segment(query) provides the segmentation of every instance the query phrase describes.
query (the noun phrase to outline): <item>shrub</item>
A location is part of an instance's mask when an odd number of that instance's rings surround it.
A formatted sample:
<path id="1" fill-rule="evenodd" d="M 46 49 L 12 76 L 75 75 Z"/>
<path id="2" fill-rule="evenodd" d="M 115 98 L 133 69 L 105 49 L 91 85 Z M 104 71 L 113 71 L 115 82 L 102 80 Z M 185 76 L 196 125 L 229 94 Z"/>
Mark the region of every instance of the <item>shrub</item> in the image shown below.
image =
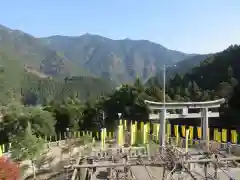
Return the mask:
<path id="1" fill-rule="evenodd" d="M 2 156 L 1 158 L 0 156 L 0 179 L 3 180 L 20 180 L 20 171 L 18 165 L 7 158 Z"/>

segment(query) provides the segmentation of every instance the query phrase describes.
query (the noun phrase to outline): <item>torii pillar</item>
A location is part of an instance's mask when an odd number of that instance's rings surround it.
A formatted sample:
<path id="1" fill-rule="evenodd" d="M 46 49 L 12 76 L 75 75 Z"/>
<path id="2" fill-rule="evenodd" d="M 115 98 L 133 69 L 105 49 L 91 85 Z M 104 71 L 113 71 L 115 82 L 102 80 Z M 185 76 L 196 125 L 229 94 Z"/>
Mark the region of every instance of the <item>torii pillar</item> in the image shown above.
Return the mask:
<path id="1" fill-rule="evenodd" d="M 166 109 L 161 109 L 160 112 L 160 123 L 159 138 L 159 142 L 160 146 L 164 146 L 165 144 L 165 136 L 166 132 L 165 134 L 166 126 L 165 128 L 166 124 Z"/>
<path id="2" fill-rule="evenodd" d="M 165 138 L 166 132 L 165 134 L 166 119 L 188 118 L 201 118 L 202 135 L 202 139 L 206 145 L 208 151 L 209 135 L 209 117 L 219 117 L 219 112 L 212 112 L 207 110 L 210 108 L 219 108 L 221 104 L 225 102 L 225 101 L 224 97 L 223 99 L 213 100 L 215 101 L 195 102 L 170 102 L 166 103 L 156 102 L 145 100 L 151 110 L 157 110 L 161 112 L 159 113 L 157 117 L 156 114 L 152 114 L 152 117 L 150 114 L 150 119 L 157 119 L 157 121 L 153 121 L 159 123 L 160 121 L 159 141 L 160 147 L 164 147 L 165 145 Z M 178 114 L 174 114 L 168 113 L 165 111 L 168 109 L 182 109 L 182 113 Z M 200 109 L 200 113 L 188 113 L 188 109 Z"/>
<path id="3" fill-rule="evenodd" d="M 209 123 L 208 112 L 208 108 L 205 108 L 201 109 L 201 116 L 202 114 L 201 122 L 202 136 L 202 140 L 206 142 L 203 143 L 206 143 L 207 151 L 209 150 L 209 145 L 208 147 L 209 141 Z"/>

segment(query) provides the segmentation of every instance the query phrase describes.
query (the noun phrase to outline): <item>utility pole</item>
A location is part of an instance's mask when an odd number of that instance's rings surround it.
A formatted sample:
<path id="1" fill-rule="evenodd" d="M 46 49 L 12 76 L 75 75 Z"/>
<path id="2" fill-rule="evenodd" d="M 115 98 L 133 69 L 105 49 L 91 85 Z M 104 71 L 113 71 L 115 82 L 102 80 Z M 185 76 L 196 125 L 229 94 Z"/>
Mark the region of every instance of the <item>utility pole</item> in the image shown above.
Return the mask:
<path id="1" fill-rule="evenodd" d="M 166 110 L 165 101 L 166 103 L 165 94 L 166 96 L 165 91 L 165 86 L 166 76 L 165 78 L 166 74 L 166 67 L 164 64 L 163 71 L 163 106 L 164 106 L 162 111 L 161 109 L 160 118 L 160 126 L 159 137 L 160 143 L 159 143 L 161 147 L 163 147 L 165 146 L 165 132 L 166 126 L 165 128 L 166 122 Z M 163 148 L 161 150 L 162 154 L 163 152 Z"/>
<path id="2" fill-rule="evenodd" d="M 164 65 L 163 70 L 163 96 L 164 110 L 165 108 L 166 98 L 165 100 L 166 97 L 165 90 L 166 86 L 165 88 L 166 84 L 166 65 Z"/>
<path id="3" fill-rule="evenodd" d="M 166 121 L 166 68 L 171 67 L 173 66 L 168 66 L 164 65 L 163 68 L 163 108 L 160 113 L 160 129 L 159 134 L 160 146 L 163 147 L 165 146 L 165 137 Z M 172 65 L 175 67 L 176 67 L 176 65 Z M 163 150 L 160 151 L 163 152 Z"/>
<path id="4" fill-rule="evenodd" d="M 216 162 L 214 162 L 213 166 L 214 164 L 214 178 L 217 179 L 218 179 L 218 166 Z M 214 155 L 214 157 L 217 161 L 218 156 L 217 158 L 217 155 Z"/>

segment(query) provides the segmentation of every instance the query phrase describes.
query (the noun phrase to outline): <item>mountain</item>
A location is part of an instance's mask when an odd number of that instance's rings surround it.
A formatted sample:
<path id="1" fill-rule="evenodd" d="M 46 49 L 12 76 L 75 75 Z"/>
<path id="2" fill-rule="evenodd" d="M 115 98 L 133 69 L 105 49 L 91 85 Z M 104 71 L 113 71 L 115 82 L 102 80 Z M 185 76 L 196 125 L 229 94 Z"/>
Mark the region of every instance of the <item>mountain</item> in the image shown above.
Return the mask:
<path id="1" fill-rule="evenodd" d="M 166 81 L 168 81 L 172 78 L 177 74 L 183 75 L 186 73 L 187 73 L 191 72 L 193 68 L 198 66 L 205 60 L 212 55 L 208 54 L 205 54 L 207 55 L 195 55 L 188 57 L 185 59 L 173 65 L 166 68 Z M 161 70 L 154 76 L 149 78 L 146 82 L 147 84 L 149 83 L 158 81 L 158 83 L 162 84 L 163 82 L 163 71 Z"/>
<path id="2" fill-rule="evenodd" d="M 132 40 L 128 39 L 120 40 L 114 40 L 100 36 L 96 35 L 86 34 L 78 37 L 60 36 L 54 36 L 43 38 L 41 38 L 42 42 L 47 45 L 51 48 L 57 51 L 63 52 L 64 56 L 68 59 L 75 63 L 77 63 L 91 72 L 97 75 L 106 79 L 111 79 L 117 83 L 121 83 L 132 82 L 138 77 L 143 80 L 147 79 L 151 76 L 155 75 L 157 71 L 159 71 L 165 63 L 167 65 L 174 64 L 187 58 L 194 56 L 193 54 L 187 54 L 177 51 L 170 50 L 158 44 L 145 40 Z"/>
<path id="3" fill-rule="evenodd" d="M 203 55 L 195 55 L 187 58 L 182 61 L 178 62 L 175 67 L 171 67 L 167 69 L 167 73 L 168 77 L 172 77 L 173 75 L 177 73 L 182 74 L 184 74 L 190 71 L 195 67 L 199 66 L 201 63 L 202 62 L 210 56 L 210 54 L 207 54 Z"/>
<path id="4" fill-rule="evenodd" d="M 197 102 L 202 101 L 207 101 L 216 99 L 225 98 L 226 102 L 218 109 L 220 113 L 220 118 L 212 118 L 209 122 L 211 127 L 218 128 L 222 127 L 234 129 L 240 126 L 240 82 L 240 45 L 232 45 L 225 50 L 221 52 L 209 55 L 207 57 L 204 61 L 201 60 L 199 65 L 193 68 L 187 72 L 182 74 L 178 73 L 174 75 L 174 77 L 170 78 L 166 86 L 166 101 L 170 102 L 171 101 L 179 102 L 182 101 L 193 101 Z M 162 89 L 161 80 L 157 76 L 152 78 L 148 81 L 146 85 L 147 93 L 154 97 L 154 101 L 162 101 L 163 97 L 163 93 Z M 175 120 L 172 122 L 178 124 L 193 125 L 199 125 L 199 121 L 194 119 L 181 119 Z M 197 113 L 197 110 L 192 111 Z"/>
<path id="5" fill-rule="evenodd" d="M 105 93 L 110 92 L 113 86 L 109 81 L 107 82 L 93 75 L 86 70 L 68 60 L 59 52 L 53 50 L 44 45 L 36 38 L 23 32 L 16 30 L 12 30 L 4 26 L 0 26 L 0 100 L 0 104 L 5 104 L 12 100 L 21 101 L 23 97 L 27 101 L 33 102 L 37 97 L 38 103 L 41 103 L 48 99 L 54 98 L 59 99 L 69 96 L 78 96 L 82 101 L 93 96 L 95 97 Z M 65 80 L 67 76 L 68 81 Z M 70 81 L 69 79 L 75 79 Z"/>
<path id="6" fill-rule="evenodd" d="M 11 54 L 8 54 L 0 52 L 0 104 L 7 103 L 13 97 L 16 99 L 20 99 L 19 94 L 21 87 L 21 81 L 23 80 L 23 76 L 22 75 L 24 71 L 23 72 L 23 68 L 21 68 L 21 64 L 19 63 L 18 59 Z"/>
<path id="7" fill-rule="evenodd" d="M 80 100 L 85 100 L 89 98 L 95 98 L 106 93 L 111 92 L 112 88 L 114 88 L 114 85 L 99 78 L 95 77 L 79 76 L 75 77 L 61 78 L 53 78 L 28 67 L 23 68 L 21 64 L 22 60 L 15 57 L 10 54 L 0 53 L 0 104 L 6 104 L 12 101 L 23 101 L 27 104 L 43 103 L 47 100 L 55 99 L 60 100 L 63 98 L 71 96 L 77 96 Z"/>
<path id="8" fill-rule="evenodd" d="M 114 40 L 100 36 L 87 34 L 78 37 L 58 36 L 53 36 L 45 38 L 36 38 L 19 30 L 13 30 L 4 26 L 0 25 L 0 53 L 10 54 L 20 60 L 19 65 L 36 72 L 42 73 L 48 76 L 65 78 L 67 76 L 83 76 L 100 77 L 106 80 L 116 82 L 117 84 L 133 82 L 138 77 L 143 80 L 145 80 L 154 75 L 165 65 L 177 64 L 178 62 L 197 56 L 193 54 L 187 54 L 177 51 L 170 50 L 158 44 L 145 40 L 132 40 L 128 39 L 120 40 Z"/>
<path id="9" fill-rule="evenodd" d="M 63 80 L 61 79 L 53 79 L 45 77 L 40 76 L 34 73 L 32 74 L 27 71 L 24 75 L 24 79 L 21 83 L 21 92 L 22 100 L 24 104 L 29 104 L 34 105 L 39 104 L 43 104 L 52 100 L 59 101 L 65 98 L 70 97 L 76 97 L 79 99 L 84 101 L 88 99 L 96 99 L 100 96 L 104 95 L 111 92 L 114 87 L 113 85 L 99 78 L 82 76 L 72 77 L 68 77 Z"/>
<path id="10" fill-rule="evenodd" d="M 176 69 L 179 68 L 181 69 L 171 77 L 168 80 L 167 86 L 168 92 L 171 98 L 176 100 L 175 95 L 182 97 L 189 97 L 189 92 L 188 90 L 190 87 L 191 91 L 198 92 L 197 94 L 193 93 L 194 95 L 189 99 L 181 98 L 177 100 L 191 100 L 200 101 L 214 99 L 224 97 L 229 98 L 233 92 L 234 88 L 240 81 L 240 65 L 239 61 L 240 57 L 240 45 L 232 45 L 225 50 L 221 52 L 213 54 L 207 55 L 198 55 L 187 60 L 181 62 L 177 64 Z M 146 84 L 150 86 L 154 84 L 161 86 L 162 82 L 162 75 L 157 75 L 157 76 L 150 78 Z M 187 71 L 187 69 L 194 65 L 194 67 Z M 193 62 L 197 62 L 196 66 Z M 203 94 L 205 98 L 202 97 Z M 184 66 L 182 65 L 187 64 Z"/>
<path id="11" fill-rule="evenodd" d="M 6 104 L 12 101 L 22 101 L 26 104 L 30 104 L 43 103 L 49 100 L 53 99 L 60 100 L 67 97 L 75 96 L 84 101 L 90 98 L 96 98 L 101 95 L 105 94 L 109 92 L 114 88 L 114 84 L 112 84 L 101 79 L 96 77 L 92 77 L 82 76 L 62 78 L 53 78 L 37 71 L 33 69 L 27 68 L 23 68 L 21 65 L 21 60 L 14 57 L 9 54 L 0 53 L 0 104 Z"/>
<path id="12" fill-rule="evenodd" d="M 219 127 L 225 127 L 235 128 L 240 126 L 239 120 L 240 116 L 240 75 L 240 45 L 232 45 L 223 51 L 209 56 L 207 59 L 201 62 L 199 66 L 194 68 L 183 76 L 176 75 L 168 84 L 168 92 L 169 96 L 174 97 L 175 95 L 175 100 L 185 100 L 202 101 L 206 100 L 224 98 L 226 99 L 226 103 L 219 109 L 220 113 L 220 119 L 216 119 L 215 123 Z"/>
<path id="13" fill-rule="evenodd" d="M 196 82 L 196 84 L 200 87 L 204 89 L 215 90 L 224 82 L 231 83 L 234 81 L 240 82 L 240 61 L 239 63 L 240 55 L 240 46 L 238 45 L 232 45 L 225 50 L 219 53 L 214 54 L 209 56 L 207 59 L 200 63 L 200 66 L 198 66 L 194 68 L 183 76 L 183 81 L 188 81 L 190 80 Z"/>
<path id="14" fill-rule="evenodd" d="M 51 76 L 61 76 L 66 77 L 64 76 L 85 75 L 91 75 L 89 72 L 79 66 L 76 65 L 72 62 L 66 59 L 61 52 L 55 51 L 42 44 L 39 40 L 32 36 L 21 31 L 17 30 L 13 30 L 1 25 L 0 26 L 0 53 L 7 54 L 16 57 L 20 60 L 19 62 L 22 67 L 26 66 Z"/>
<path id="15" fill-rule="evenodd" d="M 207 56 L 209 57 L 200 63 L 200 65 L 195 67 L 190 71 L 182 75 L 178 74 L 171 78 L 167 86 L 169 95 L 172 97 L 176 95 L 184 98 L 181 100 L 188 100 L 183 97 L 189 97 L 190 91 L 192 91 L 192 96 L 190 100 L 201 101 L 220 98 L 224 98 L 229 99 L 233 94 L 235 90 L 233 89 L 239 86 L 240 78 L 240 65 L 239 61 L 240 57 L 240 45 L 232 45 L 225 50 L 221 52 Z M 189 92 L 189 88 L 191 89 Z"/>

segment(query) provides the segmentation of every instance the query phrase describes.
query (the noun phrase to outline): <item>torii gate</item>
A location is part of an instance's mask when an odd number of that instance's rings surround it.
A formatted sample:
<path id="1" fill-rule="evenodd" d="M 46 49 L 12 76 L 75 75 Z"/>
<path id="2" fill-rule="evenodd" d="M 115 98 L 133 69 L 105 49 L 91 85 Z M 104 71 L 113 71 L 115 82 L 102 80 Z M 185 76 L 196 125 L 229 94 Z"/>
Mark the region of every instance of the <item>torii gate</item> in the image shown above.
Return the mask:
<path id="1" fill-rule="evenodd" d="M 208 118 L 211 117 L 219 117 L 219 112 L 212 112 L 207 110 L 210 108 L 219 108 L 221 104 L 225 102 L 224 98 L 212 101 L 198 102 L 170 102 L 166 103 L 156 102 L 145 100 L 145 103 L 149 105 L 150 110 L 154 110 L 154 111 L 158 110 L 161 112 L 157 114 L 150 114 L 150 119 L 156 121 L 152 121 L 156 123 L 160 121 L 159 142 L 160 146 L 164 146 L 165 144 L 165 133 L 166 119 L 187 118 L 201 118 L 202 136 L 202 140 L 204 140 L 207 144 L 207 146 L 209 142 L 208 133 L 208 129 L 209 125 Z M 169 109 L 182 109 L 182 113 L 180 114 L 175 114 L 167 113 L 166 110 Z M 199 113 L 188 113 L 188 109 L 199 109 L 202 111 Z"/>

